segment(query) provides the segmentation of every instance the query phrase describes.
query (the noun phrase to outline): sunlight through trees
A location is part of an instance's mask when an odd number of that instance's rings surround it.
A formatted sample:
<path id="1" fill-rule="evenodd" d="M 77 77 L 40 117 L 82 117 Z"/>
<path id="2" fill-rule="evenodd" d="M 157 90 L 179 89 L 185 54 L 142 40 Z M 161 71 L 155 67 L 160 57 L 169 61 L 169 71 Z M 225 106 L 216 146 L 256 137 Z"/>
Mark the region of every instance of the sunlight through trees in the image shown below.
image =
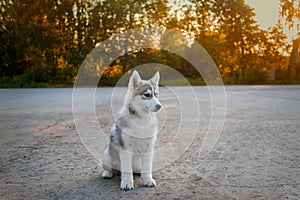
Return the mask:
<path id="1" fill-rule="evenodd" d="M 34 1 L 24 0 L 1 0 L 0 5 L 0 42 L 0 87 L 33 87 L 72 86 L 81 63 L 89 53 L 97 44 L 118 33 L 135 28 L 148 27 L 163 27 L 181 32 L 186 38 L 187 43 L 192 46 L 194 41 L 200 43 L 210 54 L 219 69 L 226 84 L 277 84 L 300 83 L 300 68 L 299 49 L 300 43 L 299 24 L 294 21 L 300 19 L 300 9 L 299 0 L 281 0 L 281 17 L 277 25 L 267 30 L 260 29 L 254 18 L 255 14 L 252 8 L 242 0 L 186 0 L 182 1 L 170 0 L 135 1 L 131 0 L 106 0 L 102 1 L 82 0 L 38 0 Z M 137 65 L 153 62 L 164 64 L 177 70 L 190 80 L 195 79 L 199 80 L 200 76 L 190 64 L 180 57 L 158 49 L 143 49 L 126 54 L 115 61 L 105 70 L 106 85 L 113 85 L 121 75 Z M 287 23 L 291 28 L 298 26 L 298 37 L 290 45 L 282 27 Z M 118 46 L 110 46 L 109 48 L 118 48 Z M 160 37 L 160 41 L 167 40 Z M 203 84 L 202 80 L 197 84 Z"/>

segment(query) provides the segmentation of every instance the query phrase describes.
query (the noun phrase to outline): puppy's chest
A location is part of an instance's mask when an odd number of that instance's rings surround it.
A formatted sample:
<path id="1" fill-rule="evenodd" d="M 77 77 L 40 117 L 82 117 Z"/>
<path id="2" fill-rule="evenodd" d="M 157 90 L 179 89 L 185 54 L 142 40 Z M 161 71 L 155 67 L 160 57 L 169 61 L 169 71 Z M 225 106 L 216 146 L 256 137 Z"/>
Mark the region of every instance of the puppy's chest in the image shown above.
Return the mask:
<path id="1" fill-rule="evenodd" d="M 157 123 L 155 120 L 151 120 L 151 123 L 137 123 L 139 122 L 131 123 L 127 126 L 129 127 L 124 127 L 124 132 L 131 136 L 138 139 L 149 138 L 155 136 L 157 133 Z"/>
<path id="2" fill-rule="evenodd" d="M 154 145 L 156 138 L 155 136 L 154 136 L 150 138 L 137 138 L 130 136 L 126 135 L 128 136 L 123 137 L 124 145 L 124 147 L 132 150 L 133 152 L 138 153 L 143 153 L 151 151 Z"/>

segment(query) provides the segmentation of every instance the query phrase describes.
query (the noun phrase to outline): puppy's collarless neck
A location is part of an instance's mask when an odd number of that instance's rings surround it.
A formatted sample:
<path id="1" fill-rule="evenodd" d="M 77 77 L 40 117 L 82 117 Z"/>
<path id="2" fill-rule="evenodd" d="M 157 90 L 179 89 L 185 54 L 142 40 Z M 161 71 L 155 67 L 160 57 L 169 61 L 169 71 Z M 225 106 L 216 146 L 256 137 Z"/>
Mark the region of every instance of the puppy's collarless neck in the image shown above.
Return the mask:
<path id="1" fill-rule="evenodd" d="M 129 114 L 132 116 L 135 116 L 140 118 L 140 116 L 138 112 L 137 113 L 136 108 L 135 110 L 131 104 L 129 104 L 128 107 Z"/>

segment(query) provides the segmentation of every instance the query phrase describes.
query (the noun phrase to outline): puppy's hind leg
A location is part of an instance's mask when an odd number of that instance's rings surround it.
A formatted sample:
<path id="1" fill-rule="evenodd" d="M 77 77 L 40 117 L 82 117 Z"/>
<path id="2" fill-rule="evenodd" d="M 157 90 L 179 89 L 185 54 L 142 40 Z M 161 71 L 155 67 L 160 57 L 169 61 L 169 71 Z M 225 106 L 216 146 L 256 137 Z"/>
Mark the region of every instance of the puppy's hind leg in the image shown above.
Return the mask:
<path id="1" fill-rule="evenodd" d="M 104 169 L 102 173 L 102 177 L 106 179 L 109 179 L 113 177 L 113 174 L 112 169 L 109 169 L 104 167 Z"/>
<path id="2" fill-rule="evenodd" d="M 104 150 L 103 155 L 103 165 L 104 171 L 103 169 L 102 176 L 103 178 L 107 178 L 108 179 L 113 177 L 113 169 L 111 168 L 112 166 L 112 158 L 110 154 L 109 153 L 109 149 L 108 147 Z"/>

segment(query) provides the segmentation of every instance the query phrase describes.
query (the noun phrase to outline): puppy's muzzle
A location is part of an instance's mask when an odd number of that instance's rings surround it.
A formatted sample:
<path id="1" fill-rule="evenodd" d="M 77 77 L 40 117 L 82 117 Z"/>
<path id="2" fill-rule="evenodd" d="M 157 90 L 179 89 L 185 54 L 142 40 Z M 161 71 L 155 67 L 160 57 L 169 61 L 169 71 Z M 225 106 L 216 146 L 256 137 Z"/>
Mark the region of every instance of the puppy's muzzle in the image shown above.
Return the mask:
<path id="1" fill-rule="evenodd" d="M 156 112 L 160 110 L 161 108 L 161 104 L 156 104 L 151 110 L 154 112 Z"/>

